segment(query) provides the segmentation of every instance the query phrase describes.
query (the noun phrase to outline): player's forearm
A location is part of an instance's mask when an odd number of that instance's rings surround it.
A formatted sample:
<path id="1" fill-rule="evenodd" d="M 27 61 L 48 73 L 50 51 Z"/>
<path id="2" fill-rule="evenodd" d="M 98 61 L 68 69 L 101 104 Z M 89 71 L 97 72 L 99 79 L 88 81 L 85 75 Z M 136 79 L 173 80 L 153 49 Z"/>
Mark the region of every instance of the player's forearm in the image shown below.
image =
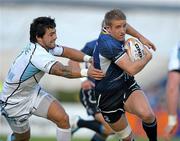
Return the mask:
<path id="1" fill-rule="evenodd" d="M 80 63 L 76 61 L 70 60 L 68 62 L 69 67 L 70 66 L 80 68 Z"/>
<path id="2" fill-rule="evenodd" d="M 135 61 L 131 66 L 130 69 L 129 73 L 130 75 L 134 75 L 138 73 L 145 67 L 147 63 L 151 60 L 152 56 L 151 54 L 146 54 L 144 58 L 140 60 Z"/>
<path id="3" fill-rule="evenodd" d="M 102 70 L 101 70 L 94 68 L 92 65 L 88 68 L 90 69 L 86 69 L 74 68 L 70 66 L 65 66 L 59 62 L 57 62 L 51 67 L 50 74 L 61 76 L 68 78 L 75 78 L 84 77 L 88 76 L 98 80 L 102 79 L 105 75 Z"/>
<path id="4" fill-rule="evenodd" d="M 86 55 L 82 52 L 75 49 L 70 48 L 66 47 L 62 47 L 64 48 L 64 52 L 63 52 L 62 56 L 70 59 L 75 61 L 82 62 L 84 61 L 84 56 Z"/>
<path id="5" fill-rule="evenodd" d="M 139 39 L 144 36 L 141 34 L 131 26 L 132 25 L 127 24 L 127 29 L 126 33 L 130 35 Z"/>
<path id="6" fill-rule="evenodd" d="M 74 68 L 71 66 L 65 66 L 58 62 L 57 63 L 53 65 L 51 70 L 50 73 L 51 74 L 64 77 L 69 78 L 79 78 L 83 76 L 83 75 L 80 68 Z M 84 76 L 86 75 L 85 73 Z"/>

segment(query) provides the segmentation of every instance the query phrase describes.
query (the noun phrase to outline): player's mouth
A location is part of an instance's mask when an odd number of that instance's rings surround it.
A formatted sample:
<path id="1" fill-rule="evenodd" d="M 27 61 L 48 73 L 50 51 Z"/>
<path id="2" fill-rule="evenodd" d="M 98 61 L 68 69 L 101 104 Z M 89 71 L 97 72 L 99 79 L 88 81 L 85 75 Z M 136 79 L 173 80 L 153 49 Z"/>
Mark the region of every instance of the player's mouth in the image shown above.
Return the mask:
<path id="1" fill-rule="evenodd" d="M 121 34 L 119 37 L 120 39 L 124 39 L 125 38 L 125 34 Z"/>

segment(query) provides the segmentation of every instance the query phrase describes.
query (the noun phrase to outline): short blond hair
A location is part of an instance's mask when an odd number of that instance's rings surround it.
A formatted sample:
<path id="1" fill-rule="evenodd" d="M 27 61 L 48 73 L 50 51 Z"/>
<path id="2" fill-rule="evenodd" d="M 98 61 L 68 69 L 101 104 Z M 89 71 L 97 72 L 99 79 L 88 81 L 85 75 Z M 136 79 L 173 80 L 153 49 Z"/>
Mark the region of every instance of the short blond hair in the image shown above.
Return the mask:
<path id="1" fill-rule="evenodd" d="M 109 11 L 105 14 L 104 21 L 106 26 L 111 26 L 112 22 L 111 24 L 112 20 L 126 20 L 126 15 L 119 9 L 114 9 L 110 11 Z"/>

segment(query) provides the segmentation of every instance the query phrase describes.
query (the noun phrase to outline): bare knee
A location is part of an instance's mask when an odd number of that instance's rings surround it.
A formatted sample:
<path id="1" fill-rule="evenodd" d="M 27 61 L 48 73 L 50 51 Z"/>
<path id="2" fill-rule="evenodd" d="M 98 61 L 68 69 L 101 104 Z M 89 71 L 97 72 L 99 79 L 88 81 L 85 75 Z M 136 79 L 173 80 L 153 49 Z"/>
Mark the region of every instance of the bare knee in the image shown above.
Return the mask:
<path id="1" fill-rule="evenodd" d="M 13 139 L 14 137 L 14 141 L 29 141 L 30 139 L 30 130 L 26 131 L 28 132 L 23 133 L 19 134 L 21 133 L 14 133 L 10 136 L 12 136 Z"/>
<path id="2" fill-rule="evenodd" d="M 58 101 L 54 101 L 50 106 L 48 110 L 48 119 L 52 121 L 60 128 L 65 129 L 70 128 L 69 120 L 69 116 L 67 114 L 64 109 Z"/>
<path id="3" fill-rule="evenodd" d="M 64 129 L 70 128 L 69 120 L 69 116 L 66 114 L 65 114 L 59 118 L 58 121 L 56 121 L 57 126 L 60 128 L 66 128 Z"/>
<path id="4" fill-rule="evenodd" d="M 148 123 L 152 123 L 155 119 L 155 116 L 153 112 L 149 110 L 150 111 L 144 111 L 142 115 L 141 114 L 141 118 L 144 122 Z"/>

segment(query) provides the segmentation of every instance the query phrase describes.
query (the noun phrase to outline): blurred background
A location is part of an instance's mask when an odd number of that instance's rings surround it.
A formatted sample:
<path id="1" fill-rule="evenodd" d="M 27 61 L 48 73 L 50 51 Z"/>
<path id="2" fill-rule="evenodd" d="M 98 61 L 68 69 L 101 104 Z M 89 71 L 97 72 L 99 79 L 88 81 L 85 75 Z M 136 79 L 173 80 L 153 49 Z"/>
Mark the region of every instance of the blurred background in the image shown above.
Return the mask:
<path id="1" fill-rule="evenodd" d="M 29 41 L 29 30 L 30 24 L 34 18 L 41 16 L 50 16 L 55 18 L 57 27 L 57 37 L 58 35 L 57 43 L 63 45 L 73 48 L 80 49 L 84 46 L 86 42 L 97 38 L 100 32 L 101 24 L 105 13 L 109 10 L 115 8 L 121 8 L 126 14 L 128 23 L 153 42 L 157 47 L 157 51 L 153 53 L 153 58 L 143 71 L 139 73 L 136 77 L 139 83 L 145 91 L 152 106 L 159 116 L 160 124 L 161 124 L 158 130 L 161 135 L 162 133 L 163 125 L 167 122 L 166 111 L 165 90 L 167 75 L 167 69 L 168 57 L 171 50 L 180 39 L 180 0 L 103 0 L 0 0 L 0 83 L 2 84 L 9 68 L 12 62 L 20 51 Z M 60 77 L 47 75 L 42 79 L 41 84 L 47 91 L 51 93 L 60 100 L 71 117 L 73 117 L 75 114 L 80 115 L 84 118 L 89 118 L 83 106 L 79 103 L 79 99 L 78 95 L 80 87 L 80 80 L 78 79 L 71 80 Z M 55 130 L 53 123 L 34 117 L 31 118 L 32 128 L 32 135 L 37 136 L 45 135 L 50 136 L 55 136 Z M 0 139 L 11 131 L 2 116 L 0 118 Z M 143 131 L 136 131 L 138 125 L 133 123 L 138 122 L 138 120 L 132 122 L 136 135 L 144 136 Z M 68 60 L 63 58 L 58 58 L 62 63 L 66 64 Z M 75 135 L 80 136 L 84 136 L 82 129 Z M 91 136 L 92 132 L 88 130 L 88 134 L 85 136 Z M 48 129 L 42 132 L 42 124 L 44 129 Z M 180 135 L 179 130 L 176 136 Z"/>

